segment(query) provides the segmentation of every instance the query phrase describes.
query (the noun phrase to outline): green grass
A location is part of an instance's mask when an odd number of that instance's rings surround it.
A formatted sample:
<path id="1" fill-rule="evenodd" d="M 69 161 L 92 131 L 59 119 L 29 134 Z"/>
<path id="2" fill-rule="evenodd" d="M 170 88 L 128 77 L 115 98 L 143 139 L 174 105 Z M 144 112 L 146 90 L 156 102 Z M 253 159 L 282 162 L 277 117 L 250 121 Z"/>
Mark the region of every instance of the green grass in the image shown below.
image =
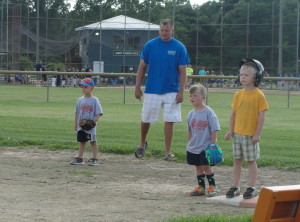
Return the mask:
<path id="1" fill-rule="evenodd" d="M 79 149 L 76 140 L 76 133 L 73 129 L 74 112 L 76 99 L 82 94 L 79 88 L 57 88 L 53 89 L 51 102 L 47 102 L 40 100 L 47 88 L 41 87 L 0 86 L 0 146 L 36 147 L 55 150 L 60 149 Z M 104 113 L 97 126 L 97 135 L 100 151 L 124 154 L 129 154 L 133 152 L 138 143 L 140 126 L 140 115 L 142 103 L 134 99 L 132 90 L 126 90 L 127 100 L 131 98 L 134 103 L 126 104 L 121 103 L 121 89 L 95 88 L 94 93 L 102 103 Z M 300 117 L 298 108 L 274 107 L 273 103 L 278 105 L 283 95 L 266 94 L 271 109 L 267 113 L 261 141 L 261 158 L 258 162 L 258 166 L 273 166 L 284 169 L 293 169 L 300 168 L 300 152 L 298 145 L 300 130 Z M 220 121 L 221 129 L 218 135 L 218 142 L 224 151 L 225 165 L 232 165 L 231 141 L 225 141 L 223 137 L 228 130 L 231 100 L 232 101 L 233 93 L 210 92 L 208 103 L 215 111 Z M 182 106 L 183 123 L 175 124 L 173 142 L 173 153 L 179 157 L 179 161 L 185 161 L 187 134 L 185 117 L 192 108 L 188 102 L 186 93 L 186 99 Z M 152 124 L 148 136 L 149 147 L 146 156 L 163 156 L 164 149 L 163 123 L 161 119 L 158 123 Z"/>
<path id="2" fill-rule="evenodd" d="M 73 128 L 75 104 L 77 98 L 81 96 L 81 91 L 77 88 L 54 88 L 36 87 L 0 86 L 0 146 L 35 147 L 54 150 L 65 149 L 79 149 L 76 140 L 76 133 Z M 286 94 L 266 94 L 270 109 L 267 114 L 260 144 L 261 150 L 261 157 L 257 164 L 261 167 L 266 166 L 273 166 L 277 168 L 291 170 L 300 168 L 300 154 L 299 143 L 300 127 L 299 102 L 300 95 L 290 95 L 290 108 L 287 108 L 288 101 Z M 100 100 L 104 109 L 104 113 L 97 126 L 97 135 L 100 152 L 108 152 L 122 154 L 132 154 L 138 143 L 140 131 L 140 115 L 142 103 L 134 99 L 133 89 L 128 89 L 124 92 L 121 88 L 116 89 L 106 88 L 95 88 L 94 93 Z M 231 146 L 231 141 L 225 141 L 223 137 L 228 129 L 233 93 L 215 92 L 209 92 L 208 105 L 212 107 L 218 116 L 222 130 L 218 133 L 218 143 L 223 148 L 225 160 L 224 165 L 233 165 Z M 182 113 L 183 123 L 175 124 L 172 151 L 179 157 L 179 161 L 185 162 L 187 135 L 185 117 L 192 108 L 189 104 L 187 92 L 182 107 Z M 146 156 L 162 157 L 164 153 L 163 123 L 161 119 L 158 123 L 152 124 L 148 136 L 149 148 L 146 152 Z M 167 221 L 172 222 L 228 222 L 246 222 L 251 221 L 251 215 L 243 215 L 235 217 L 217 216 L 206 216 L 175 218 Z M 91 177 L 93 173 L 86 171 L 70 171 L 71 174 L 81 174 Z"/>

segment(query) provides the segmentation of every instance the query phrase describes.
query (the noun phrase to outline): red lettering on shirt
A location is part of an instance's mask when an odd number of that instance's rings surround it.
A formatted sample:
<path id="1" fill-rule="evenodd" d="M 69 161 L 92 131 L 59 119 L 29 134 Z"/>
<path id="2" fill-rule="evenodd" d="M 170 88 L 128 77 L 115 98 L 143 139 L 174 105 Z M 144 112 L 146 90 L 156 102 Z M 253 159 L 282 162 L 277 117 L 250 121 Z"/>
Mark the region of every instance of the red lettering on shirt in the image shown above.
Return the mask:
<path id="1" fill-rule="evenodd" d="M 91 106 L 87 104 L 83 104 L 80 108 L 80 110 L 84 113 L 89 113 L 93 112 L 93 106 Z"/>
<path id="2" fill-rule="evenodd" d="M 204 121 L 200 120 L 199 121 L 195 120 L 192 120 L 190 124 L 190 128 L 192 129 L 201 130 L 206 130 L 204 129 L 208 127 L 208 121 Z"/>

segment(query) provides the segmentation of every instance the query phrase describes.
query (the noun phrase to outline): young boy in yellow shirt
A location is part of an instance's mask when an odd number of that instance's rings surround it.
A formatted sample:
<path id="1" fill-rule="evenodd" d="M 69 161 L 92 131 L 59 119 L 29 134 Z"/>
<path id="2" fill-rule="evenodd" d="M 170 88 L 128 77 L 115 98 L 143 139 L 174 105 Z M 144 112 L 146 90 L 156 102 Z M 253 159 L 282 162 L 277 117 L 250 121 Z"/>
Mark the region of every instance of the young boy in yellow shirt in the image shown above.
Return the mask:
<path id="1" fill-rule="evenodd" d="M 259 146 L 260 136 L 264 123 L 265 117 L 265 113 L 269 108 L 265 97 L 262 91 L 257 88 L 262 80 L 264 69 L 263 65 L 257 60 L 248 58 L 241 60 L 240 65 L 239 81 L 244 88 L 235 93 L 232 105 L 232 110 L 230 118 L 230 129 L 225 136 L 225 140 L 228 140 L 232 135 L 233 139 L 232 143 L 234 160 L 233 171 L 233 185 L 226 194 L 227 199 L 240 195 L 240 184 L 241 172 L 243 160 L 247 161 L 248 167 L 248 187 L 246 191 L 243 195 L 244 199 L 249 199 L 255 197 L 257 194 L 255 186 L 256 186 L 257 174 L 257 167 L 256 160 L 259 159 L 260 151 Z"/>

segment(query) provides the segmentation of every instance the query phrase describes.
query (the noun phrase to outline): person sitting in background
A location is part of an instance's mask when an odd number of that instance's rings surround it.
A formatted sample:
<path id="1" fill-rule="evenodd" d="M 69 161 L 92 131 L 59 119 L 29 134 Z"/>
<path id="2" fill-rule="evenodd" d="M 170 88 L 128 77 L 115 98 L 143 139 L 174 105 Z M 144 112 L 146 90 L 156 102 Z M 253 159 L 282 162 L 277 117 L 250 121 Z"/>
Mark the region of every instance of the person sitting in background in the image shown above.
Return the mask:
<path id="1" fill-rule="evenodd" d="M 193 74 L 193 70 L 191 65 L 189 64 L 187 67 L 186 72 L 188 77 L 189 75 L 191 77 Z M 193 81 L 193 79 L 191 78 L 187 78 L 185 89 L 189 89 L 189 88 L 191 85 Z"/>

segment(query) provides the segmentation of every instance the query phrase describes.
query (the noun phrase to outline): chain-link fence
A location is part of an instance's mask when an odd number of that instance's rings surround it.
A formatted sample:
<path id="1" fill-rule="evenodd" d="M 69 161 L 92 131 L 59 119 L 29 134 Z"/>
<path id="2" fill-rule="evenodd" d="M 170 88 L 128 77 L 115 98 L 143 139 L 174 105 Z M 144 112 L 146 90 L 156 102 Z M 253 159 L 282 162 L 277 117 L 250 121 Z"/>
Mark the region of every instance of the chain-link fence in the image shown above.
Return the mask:
<path id="1" fill-rule="evenodd" d="M 134 92 L 136 76 L 133 74 L 120 74 L 88 73 L 72 72 L 68 73 L 56 72 L 28 72 L 0 71 L 0 100 L 5 101 L 52 102 L 75 102 L 82 94 L 78 84 L 81 79 L 85 77 L 90 77 L 94 79 L 95 87 L 93 94 L 100 99 L 102 103 L 129 104 L 140 104 L 140 101 L 135 98 Z M 201 83 L 207 87 L 208 94 L 206 103 L 211 106 L 230 106 L 233 98 L 233 93 L 242 88 L 237 80 L 236 76 L 202 76 L 194 75 L 188 77 L 185 94 L 185 100 L 183 104 L 189 104 L 188 99 L 188 87 L 193 84 L 197 83 Z M 266 77 L 260 86 L 266 95 L 269 103 L 270 107 L 300 108 L 300 78 L 288 78 Z M 146 77 L 143 82 L 145 85 Z"/>
<path id="2" fill-rule="evenodd" d="M 133 49 L 142 50 L 142 44 L 150 35 L 138 39 L 139 30 L 131 31 L 127 22 L 118 24 L 123 27 L 119 31 L 111 30 L 111 38 L 106 39 L 101 22 L 116 16 L 122 15 L 144 21 L 148 24 L 158 24 L 162 18 L 172 18 L 175 24 L 175 32 L 174 37 L 182 41 L 188 50 L 194 70 L 198 72 L 201 66 L 205 66 L 206 70 L 213 71 L 218 74 L 230 75 L 236 69 L 238 61 L 244 57 L 256 58 L 261 61 L 271 76 L 283 75 L 298 76 L 299 50 L 299 0 L 241 1 L 235 1 L 231 4 L 225 4 L 220 1 L 213 1 L 203 5 L 190 5 L 189 1 L 167 0 L 157 1 L 153 0 L 137 1 L 84 1 L 72 9 L 66 4 L 56 5 L 50 1 L 41 0 L 31 1 L 4 1 L 0 5 L 0 70 L 34 70 L 35 63 L 40 59 L 45 62 L 49 71 L 64 69 L 74 71 L 79 71 L 95 61 L 102 62 L 107 54 L 111 54 L 104 50 L 115 50 L 120 49 L 129 50 Z M 123 72 L 127 73 L 126 67 L 136 69 L 138 62 L 138 53 L 129 55 L 124 52 L 118 52 L 123 54 L 117 63 L 122 63 Z M 92 59 L 90 51 L 84 54 L 85 47 L 99 50 Z M 105 61 L 104 67 L 114 67 L 113 59 Z M 128 60 L 132 57 L 136 58 L 133 62 Z M 86 31 L 89 24 L 94 26 Z M 115 22 L 111 22 L 111 27 L 116 25 Z"/>

